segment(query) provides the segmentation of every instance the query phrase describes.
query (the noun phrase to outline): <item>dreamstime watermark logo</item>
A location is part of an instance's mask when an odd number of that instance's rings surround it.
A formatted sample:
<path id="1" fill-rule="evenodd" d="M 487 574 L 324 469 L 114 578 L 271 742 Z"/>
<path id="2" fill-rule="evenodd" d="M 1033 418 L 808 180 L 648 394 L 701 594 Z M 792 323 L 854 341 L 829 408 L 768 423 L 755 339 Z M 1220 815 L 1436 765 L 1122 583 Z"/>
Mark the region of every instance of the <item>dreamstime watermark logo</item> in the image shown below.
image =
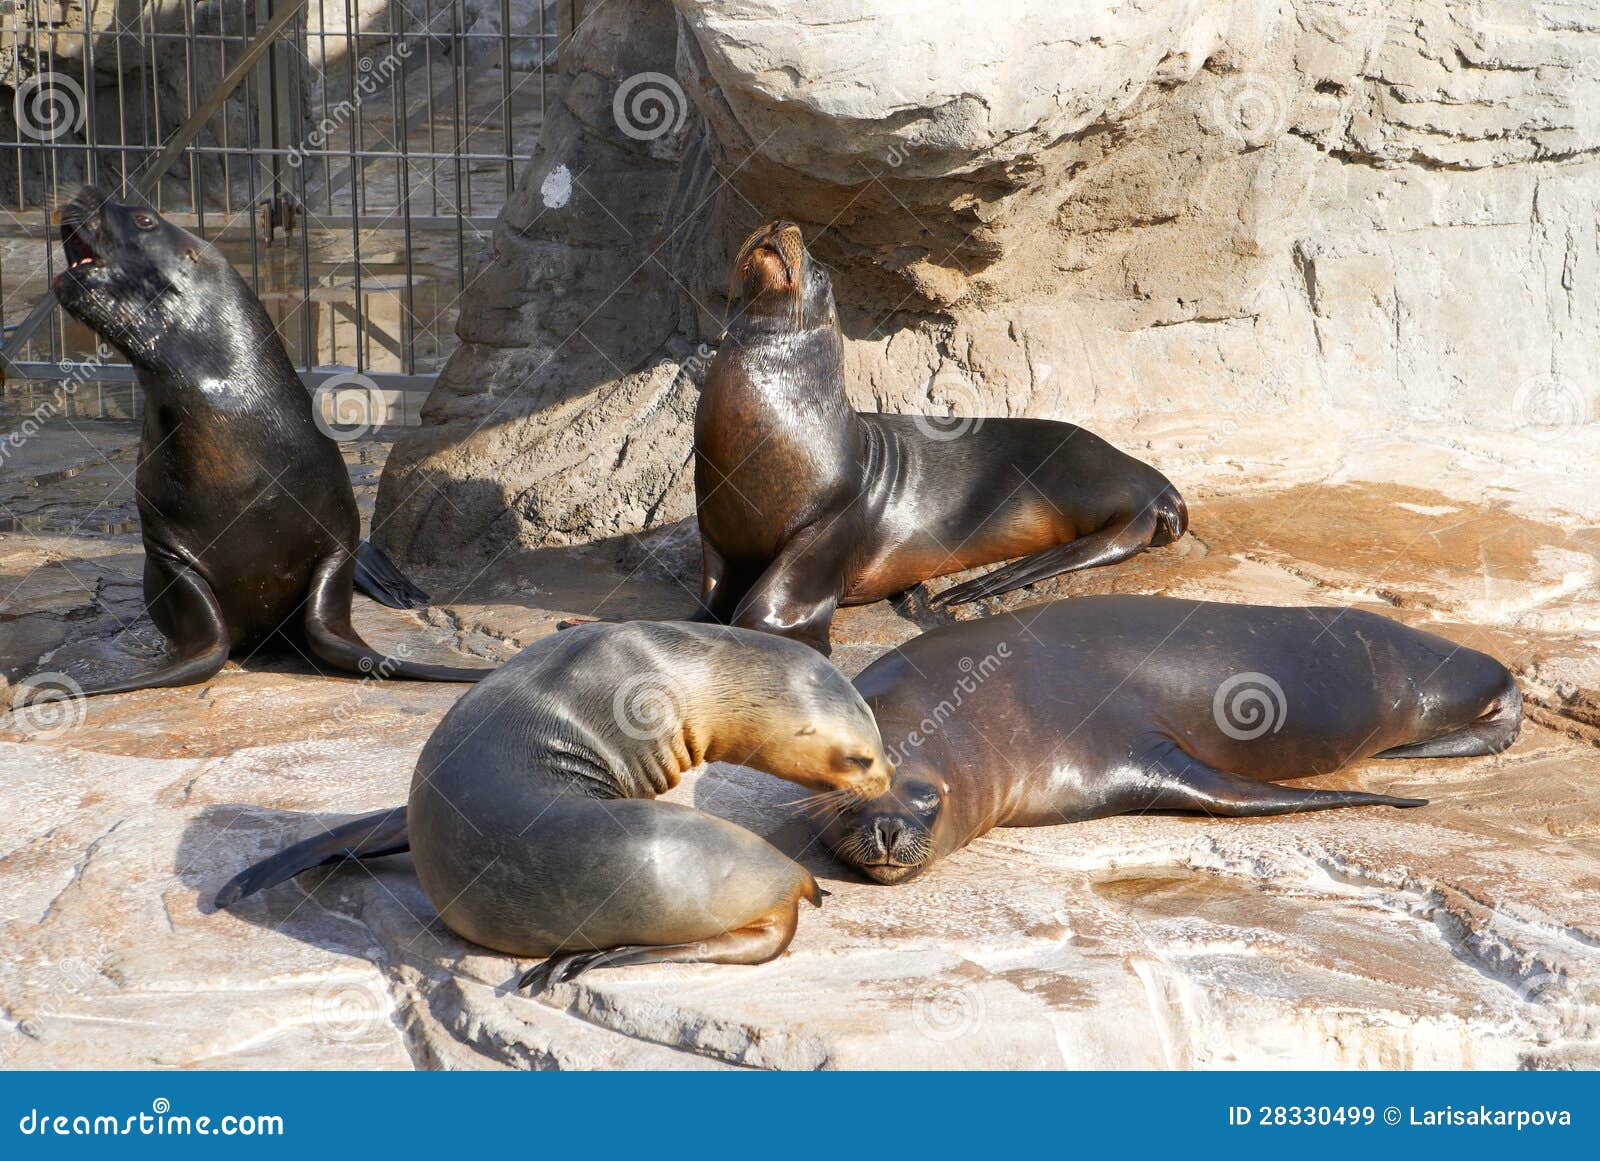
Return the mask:
<path id="1" fill-rule="evenodd" d="M 668 679 L 657 673 L 636 673 L 623 680 L 613 695 L 613 717 L 623 733 L 634 740 L 645 741 L 657 739 L 676 721 L 680 719 L 684 711 L 677 692 Z"/>
<path id="2" fill-rule="evenodd" d="M 73 77 L 50 70 L 27 77 L 14 91 L 13 109 L 19 132 L 33 141 L 43 143 L 54 142 L 65 134 L 78 131 L 84 125 L 86 104 L 84 90 Z"/>
<path id="3" fill-rule="evenodd" d="M 381 91 L 403 67 L 413 51 L 410 41 L 403 39 L 380 59 L 364 56 L 358 59 L 350 96 L 324 109 L 324 114 L 299 145 L 291 146 L 286 155 L 290 167 L 299 168 L 304 162 L 306 154 L 323 150 L 338 130 L 356 116 L 366 100 Z"/>
<path id="4" fill-rule="evenodd" d="M 26 1136 L 282 1136 L 285 1132 L 283 1116 L 275 1114 L 253 1114 L 197 1115 L 173 1113 L 171 1103 L 166 1097 L 157 1097 L 151 1102 L 150 1111 L 125 1115 L 101 1113 L 75 1114 L 30 1108 L 18 1121 L 18 1131 Z"/>
<path id="5" fill-rule="evenodd" d="M 371 683 L 388 681 L 412 656 L 414 651 L 409 642 L 400 642 L 391 650 L 386 651 L 377 661 L 365 656 L 358 660 L 357 668 L 362 675 L 351 694 L 336 705 L 330 717 L 321 721 L 312 736 L 326 738 L 350 726 L 357 721 L 365 700 L 364 695 Z M 442 641 L 447 634 L 441 632 L 435 640 Z"/>
<path id="6" fill-rule="evenodd" d="M 618 127 L 624 135 L 634 140 L 649 142 L 657 140 L 681 129 L 687 117 L 688 107 L 686 95 L 674 77 L 660 72 L 642 72 L 629 77 L 617 88 L 613 101 L 613 116 Z"/>
<path id="7" fill-rule="evenodd" d="M 919 749 L 928 739 L 936 734 L 964 703 L 1011 655 L 1010 642 L 1001 641 L 993 651 L 975 662 L 969 655 L 959 658 L 958 666 L 963 676 L 958 679 L 948 695 L 932 708 L 920 722 L 901 741 L 885 746 L 886 755 L 894 766 L 901 764 L 911 751 Z"/>
<path id="8" fill-rule="evenodd" d="M 33 675 L 15 689 L 10 709 L 18 728 L 32 740 L 49 740 L 74 730 L 83 723 L 86 715 L 85 695 L 82 686 L 67 674 L 56 672 L 47 672 Z"/>
<path id="9" fill-rule="evenodd" d="M 319 430 L 337 442 L 346 442 L 361 438 L 382 425 L 387 414 L 387 399 L 374 381 L 364 374 L 350 372 L 333 376 L 318 385 L 312 392 L 313 419 Z"/>
<path id="10" fill-rule="evenodd" d="M 920 1032 L 931 1040 L 942 1043 L 953 1041 L 969 1034 L 981 1023 L 985 1012 L 984 998 L 978 987 L 972 984 L 952 985 L 941 984 L 918 996 L 913 1006 L 913 1019 Z"/>
<path id="11" fill-rule="evenodd" d="M 695 383 L 702 383 L 716 354 L 716 348 L 707 343 L 701 342 L 693 353 L 682 363 L 682 371 L 690 377 Z"/>
<path id="12" fill-rule="evenodd" d="M 982 426 L 983 418 L 975 413 L 983 410 L 983 399 L 980 391 L 967 377 L 947 364 L 939 369 L 929 381 L 928 392 L 931 401 L 948 409 L 947 415 L 919 414 L 914 417 L 914 425 L 927 437 L 936 441 L 947 441 L 957 439 Z"/>
<path id="13" fill-rule="evenodd" d="M 1230 77 L 1220 85 L 1212 100 L 1211 109 L 1213 122 L 1222 133 L 1236 138 L 1248 146 L 1259 147 L 1281 135 L 1287 127 L 1289 108 L 1288 94 L 1280 83 L 1259 74 L 1247 73 Z"/>
<path id="14" fill-rule="evenodd" d="M 1518 386 L 1512 401 L 1513 420 L 1517 428 L 1538 437 L 1549 437 L 1590 422 L 1594 417 L 1595 410 L 1592 392 L 1573 379 L 1556 373 L 1546 373 L 1527 379 Z"/>
<path id="15" fill-rule="evenodd" d="M 1287 715 L 1287 700 L 1282 686 L 1270 676 L 1259 672 L 1246 672 L 1230 676 L 1218 686 L 1213 699 L 1213 715 L 1218 728 L 1229 737 L 1241 741 L 1250 741 L 1281 730 Z"/>
<path id="16" fill-rule="evenodd" d="M 1564 971 L 1534 973 L 1516 985 L 1517 996 L 1525 1003 L 1533 1006 L 1553 1037 L 1591 1038 L 1600 1033 L 1600 990 L 1592 985 L 1586 990 L 1575 984 Z"/>
<path id="17" fill-rule="evenodd" d="M 375 1024 L 386 1020 L 390 1008 L 388 997 L 376 983 L 349 981 L 320 988 L 313 994 L 310 1005 L 311 1023 L 315 1037 L 327 1043 L 349 1043 L 363 1038 L 371 1033 Z"/>

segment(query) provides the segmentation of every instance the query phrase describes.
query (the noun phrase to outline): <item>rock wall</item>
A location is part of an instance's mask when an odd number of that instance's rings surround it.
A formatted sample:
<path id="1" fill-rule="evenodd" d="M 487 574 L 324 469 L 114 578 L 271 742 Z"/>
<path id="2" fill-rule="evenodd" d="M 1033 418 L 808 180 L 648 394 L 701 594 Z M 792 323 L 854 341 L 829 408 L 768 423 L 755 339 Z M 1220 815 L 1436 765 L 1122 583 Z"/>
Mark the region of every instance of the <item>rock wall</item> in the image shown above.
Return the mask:
<path id="1" fill-rule="evenodd" d="M 1596 419 L 1600 174 L 1600 12 L 1577 0 L 1085 0 L 1010 0 L 972 7 L 952 0 L 674 0 L 615 0 L 590 10 L 564 56 L 563 93 L 464 299 L 459 350 L 385 471 L 376 524 L 388 547 L 419 562 L 452 562 L 545 544 L 581 542 L 667 523 L 691 511 L 690 426 L 697 385 L 718 338 L 730 251 L 757 222 L 779 214 L 800 221 L 816 255 L 835 271 L 853 397 L 861 408 L 1046 416 L 1086 422 L 1162 461 L 1163 433 L 1183 424 L 1203 442 L 1242 416 L 1281 412 L 1283 422 L 1559 431 Z"/>

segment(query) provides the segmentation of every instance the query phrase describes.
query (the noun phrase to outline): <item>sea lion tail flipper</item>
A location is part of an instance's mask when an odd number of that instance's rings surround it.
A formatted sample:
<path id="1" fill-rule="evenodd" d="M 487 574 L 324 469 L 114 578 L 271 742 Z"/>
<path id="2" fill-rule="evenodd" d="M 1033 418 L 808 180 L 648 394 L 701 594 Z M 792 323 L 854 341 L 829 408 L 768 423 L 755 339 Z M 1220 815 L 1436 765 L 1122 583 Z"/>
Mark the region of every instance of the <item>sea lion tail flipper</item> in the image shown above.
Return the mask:
<path id="1" fill-rule="evenodd" d="M 213 905 L 221 909 L 260 891 L 283 882 L 317 866 L 349 859 L 367 859 L 409 851 L 406 806 L 400 806 L 355 819 L 323 833 L 295 844 L 235 875 L 216 895 Z"/>
<path id="2" fill-rule="evenodd" d="M 36 685 L 24 680 L 10 701 L 12 710 L 31 703 L 198 684 L 218 674 L 228 659 L 231 641 L 221 606 L 207 581 L 183 561 L 147 543 L 145 587 L 172 627 L 170 636 L 179 654 L 175 661 L 127 679 L 64 688 L 59 681 L 47 681 Z"/>
<path id="3" fill-rule="evenodd" d="M 364 642 L 350 623 L 351 575 L 355 563 L 352 554 L 340 553 L 320 561 L 312 580 L 303 618 L 307 643 L 317 658 L 338 669 L 386 679 L 393 678 L 436 681 L 475 682 L 493 672 L 493 667 L 471 668 L 426 664 L 380 653 Z"/>
<path id="4" fill-rule="evenodd" d="M 554 955 L 524 973 L 516 986 L 537 995 L 552 985 L 570 981 L 589 970 L 657 963 L 759 964 L 767 962 L 782 954 L 792 940 L 797 926 L 795 905 L 791 904 L 742 927 L 694 943 L 654 946 L 625 946 L 608 949 Z"/>
<path id="5" fill-rule="evenodd" d="M 998 595 L 1059 574 L 1116 563 L 1135 555 L 1150 545 L 1158 526 L 1158 514 L 1152 506 L 1148 506 L 1131 518 L 1061 545 L 1013 561 L 982 576 L 946 589 L 931 599 L 930 607 L 939 608 Z"/>
<path id="6" fill-rule="evenodd" d="M 424 607 L 429 603 L 429 595 L 403 574 L 383 552 L 365 539 L 357 544 L 353 582 L 355 588 L 386 607 L 404 609 Z"/>
<path id="7" fill-rule="evenodd" d="M 1424 806 L 1428 800 L 1362 792 L 1301 788 L 1260 781 L 1217 769 L 1185 753 L 1173 740 L 1167 739 L 1145 754 L 1139 776 L 1117 796 L 1119 814 L 1139 810 L 1185 810 L 1227 817 L 1247 817 L 1288 814 L 1356 806 L 1380 805 L 1401 808 Z"/>

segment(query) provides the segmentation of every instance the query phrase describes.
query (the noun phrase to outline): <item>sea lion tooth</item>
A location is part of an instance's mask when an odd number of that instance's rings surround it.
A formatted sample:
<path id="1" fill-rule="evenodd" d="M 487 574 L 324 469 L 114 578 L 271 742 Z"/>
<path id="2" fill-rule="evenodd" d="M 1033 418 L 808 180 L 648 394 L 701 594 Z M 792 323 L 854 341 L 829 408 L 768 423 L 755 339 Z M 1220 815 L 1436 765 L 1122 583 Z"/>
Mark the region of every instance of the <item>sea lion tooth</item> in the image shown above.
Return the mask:
<path id="1" fill-rule="evenodd" d="M 52 284 L 59 303 L 132 361 L 146 401 L 135 490 L 146 556 L 144 586 L 148 611 L 177 654 L 172 662 L 127 680 L 89 685 L 85 695 L 198 683 L 215 676 L 230 655 L 247 656 L 266 644 L 281 644 L 343 671 L 391 678 L 473 683 L 491 670 L 424 664 L 378 653 L 359 637 L 349 619 L 353 586 L 390 607 L 411 608 L 427 600 L 373 545 L 361 540 L 358 508 L 339 446 L 315 422 L 312 402 L 261 303 L 228 260 L 209 243 L 179 228 L 150 206 L 117 202 L 96 186 L 83 186 L 57 214 L 67 264 Z"/>

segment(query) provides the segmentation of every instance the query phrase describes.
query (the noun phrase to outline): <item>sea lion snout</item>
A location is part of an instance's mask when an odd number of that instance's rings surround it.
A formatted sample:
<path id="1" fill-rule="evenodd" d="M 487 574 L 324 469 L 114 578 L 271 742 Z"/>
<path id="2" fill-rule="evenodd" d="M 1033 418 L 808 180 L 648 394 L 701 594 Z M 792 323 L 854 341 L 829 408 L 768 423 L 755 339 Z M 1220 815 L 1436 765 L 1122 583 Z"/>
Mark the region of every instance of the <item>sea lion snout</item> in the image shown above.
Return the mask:
<path id="1" fill-rule="evenodd" d="M 875 881 L 885 884 L 899 883 L 918 875 L 936 860 L 935 840 L 944 811 L 944 795 L 938 785 L 916 776 L 896 777 L 887 793 L 840 811 L 828 824 L 826 838 L 836 854 Z"/>
<path id="2" fill-rule="evenodd" d="M 807 253 L 801 228 L 788 220 L 775 220 L 756 230 L 745 239 L 734 259 L 733 268 L 734 284 L 730 291 L 730 298 L 742 298 L 747 308 L 763 297 L 783 299 L 797 326 L 801 321 L 808 273 Z"/>

